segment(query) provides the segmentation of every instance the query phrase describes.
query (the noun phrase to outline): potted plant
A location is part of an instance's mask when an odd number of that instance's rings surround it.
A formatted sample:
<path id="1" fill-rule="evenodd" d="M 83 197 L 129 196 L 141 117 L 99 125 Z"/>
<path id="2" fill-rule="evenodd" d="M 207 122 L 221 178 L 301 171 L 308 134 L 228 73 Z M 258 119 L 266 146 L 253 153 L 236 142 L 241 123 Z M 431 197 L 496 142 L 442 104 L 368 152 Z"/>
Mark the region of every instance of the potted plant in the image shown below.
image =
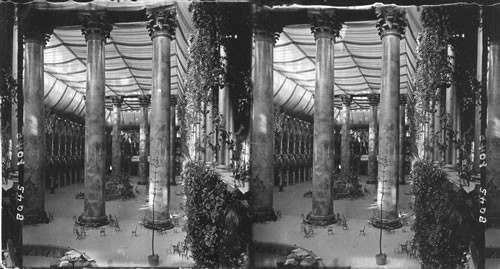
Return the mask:
<path id="1" fill-rule="evenodd" d="M 159 165 L 158 159 L 156 157 L 152 162 L 152 163 L 155 168 L 154 175 L 155 173 L 154 182 L 153 192 L 152 209 L 152 225 L 153 223 L 152 232 L 152 254 L 148 256 L 148 261 L 149 265 L 153 266 L 157 266 L 159 263 L 159 255 L 155 254 L 154 247 L 154 236 L 155 232 L 154 225 L 154 205 L 156 193 L 156 179 L 157 169 Z"/>
<path id="2" fill-rule="evenodd" d="M 386 162 L 382 162 L 383 168 L 383 173 L 381 182 L 382 184 L 381 189 L 382 189 L 380 201 L 380 226 L 379 247 L 379 253 L 375 256 L 377 265 L 385 265 L 387 261 L 387 254 L 382 252 L 382 238 L 383 220 L 382 222 L 383 216 L 382 212 L 383 208 L 384 185 L 385 179 L 385 167 L 387 166 Z"/>

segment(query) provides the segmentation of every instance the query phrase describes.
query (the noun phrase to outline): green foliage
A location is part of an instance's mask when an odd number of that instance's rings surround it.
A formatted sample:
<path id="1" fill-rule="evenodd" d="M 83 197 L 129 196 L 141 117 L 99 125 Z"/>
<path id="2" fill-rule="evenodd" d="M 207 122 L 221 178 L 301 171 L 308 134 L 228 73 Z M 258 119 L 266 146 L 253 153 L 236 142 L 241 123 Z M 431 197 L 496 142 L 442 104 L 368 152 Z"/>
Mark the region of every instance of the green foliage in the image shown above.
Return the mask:
<path id="1" fill-rule="evenodd" d="M 249 227 L 243 227 L 251 222 L 245 219 L 248 213 L 248 209 L 243 206 L 247 203 L 235 194 L 228 191 L 226 185 L 220 178 L 212 168 L 204 166 L 201 162 L 188 162 L 182 176 L 185 183 L 184 191 L 187 197 L 186 206 L 186 213 L 187 219 L 186 228 L 187 232 L 186 243 L 190 246 L 193 258 L 198 266 L 209 267 L 213 268 L 221 265 L 226 266 L 238 266 L 241 261 L 242 254 L 246 252 L 246 245 L 249 239 Z"/>
<path id="2" fill-rule="evenodd" d="M 420 125 L 426 121 L 426 112 L 434 112 L 433 104 L 443 101 L 442 96 L 444 90 L 452 84 L 455 86 L 463 117 L 462 122 L 472 122 L 470 115 L 478 101 L 480 86 L 475 74 L 476 30 L 479 24 L 479 10 L 477 6 L 465 5 L 455 5 L 453 6 L 446 6 L 424 7 L 421 16 L 423 30 L 418 39 L 416 76 L 415 81 L 415 89 L 409 93 L 408 117 L 410 122 L 410 131 L 412 139 L 412 149 L 415 154 L 417 149 L 416 144 L 421 134 L 418 130 Z M 454 58 L 448 57 L 448 45 L 453 49 Z M 445 113 L 441 113 L 442 117 L 446 117 Z M 467 16 L 467 20 L 462 19 Z"/>
<path id="3" fill-rule="evenodd" d="M 463 214 L 468 215 L 466 211 L 454 210 L 457 206 L 457 202 L 463 198 L 463 194 L 457 192 L 452 189 L 452 184 L 447 180 L 446 175 L 440 168 L 432 165 L 432 163 L 425 161 L 419 161 L 415 165 L 410 175 L 413 182 L 413 192 L 415 196 L 414 210 L 416 218 L 414 225 L 415 234 L 414 241 L 417 246 L 420 260 L 425 268 L 455 268 L 460 262 L 463 254 L 467 249 L 470 239 L 460 235 L 464 233 L 463 220 L 468 218 L 461 215 Z"/>

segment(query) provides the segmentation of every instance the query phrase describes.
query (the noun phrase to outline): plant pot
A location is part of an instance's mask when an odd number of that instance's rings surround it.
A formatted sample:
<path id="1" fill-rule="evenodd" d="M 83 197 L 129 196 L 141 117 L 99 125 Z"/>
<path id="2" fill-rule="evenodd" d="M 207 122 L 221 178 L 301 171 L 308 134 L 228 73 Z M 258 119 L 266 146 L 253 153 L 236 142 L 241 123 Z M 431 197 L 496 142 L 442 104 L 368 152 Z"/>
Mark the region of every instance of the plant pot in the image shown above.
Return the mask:
<path id="1" fill-rule="evenodd" d="M 158 266 L 159 262 L 159 256 L 158 254 L 154 254 L 152 255 L 148 255 L 148 262 L 150 266 Z"/>
<path id="2" fill-rule="evenodd" d="M 376 264 L 379 265 L 385 265 L 387 261 L 387 255 L 384 253 L 380 253 L 376 255 Z"/>

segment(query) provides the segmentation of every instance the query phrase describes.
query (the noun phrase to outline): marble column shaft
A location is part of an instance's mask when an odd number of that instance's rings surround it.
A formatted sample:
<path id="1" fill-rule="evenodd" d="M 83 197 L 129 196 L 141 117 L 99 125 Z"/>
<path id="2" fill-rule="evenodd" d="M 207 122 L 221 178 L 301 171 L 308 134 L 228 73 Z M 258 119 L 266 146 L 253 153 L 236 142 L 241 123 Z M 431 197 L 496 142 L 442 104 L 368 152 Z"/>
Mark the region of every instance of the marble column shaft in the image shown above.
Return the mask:
<path id="1" fill-rule="evenodd" d="M 440 99 L 435 102 L 434 103 L 434 115 L 433 113 L 434 118 L 433 123 L 434 121 L 434 126 L 433 131 L 434 129 L 433 138 L 433 149 L 434 147 L 433 156 L 433 161 L 438 162 L 442 162 L 442 154 L 439 145 L 443 143 L 442 139 L 442 132 L 443 132 L 441 124 L 441 113 L 442 109 L 441 102 L 441 98 L 438 98 Z M 439 88 L 438 96 L 441 96 L 441 91 Z"/>
<path id="2" fill-rule="evenodd" d="M 378 118 L 377 109 L 379 102 L 379 95 L 369 95 L 370 111 L 369 131 L 368 158 L 368 174 L 369 178 L 368 182 L 373 183 L 377 182 L 377 158 L 378 152 L 377 154 L 378 148 Z"/>
<path id="3" fill-rule="evenodd" d="M 171 149 L 170 131 L 171 115 L 170 107 L 171 103 L 170 74 L 171 64 L 170 60 L 171 56 L 170 47 L 171 41 L 175 33 L 175 11 L 161 8 L 156 10 L 151 10 L 152 19 L 148 25 L 149 32 L 152 39 L 152 85 L 151 108 L 150 139 L 150 159 L 149 176 L 150 180 L 149 189 L 149 208 L 146 213 L 145 226 L 154 229 L 160 228 L 165 229 L 173 228 L 169 212 L 170 190 L 170 170 L 172 169 L 170 161 Z"/>
<path id="4" fill-rule="evenodd" d="M 341 96 L 342 100 L 342 112 L 341 110 L 342 115 L 341 117 L 342 123 L 341 136 L 342 134 L 341 143 L 341 169 L 343 173 L 347 173 L 351 171 L 351 144 L 350 125 L 351 117 L 350 105 L 352 101 L 352 96 L 346 95 L 345 96 Z"/>
<path id="5" fill-rule="evenodd" d="M 47 36 L 44 34 L 27 34 L 25 45 L 25 67 L 23 92 L 24 100 L 24 123 L 23 127 L 24 143 L 24 186 L 25 190 L 24 195 L 24 213 L 25 223 L 39 223 L 46 220 L 45 207 L 45 179 L 46 147 L 44 125 L 45 121 L 44 116 L 44 107 L 43 103 L 44 97 L 44 49 Z"/>
<path id="6" fill-rule="evenodd" d="M 121 151 L 121 111 L 122 97 L 112 97 L 113 109 L 113 114 L 112 112 L 113 121 L 112 150 L 112 173 L 115 177 L 121 174 L 121 160 L 122 156 Z"/>
<path id="7" fill-rule="evenodd" d="M 95 226 L 101 226 L 107 224 L 108 222 L 105 210 L 105 203 L 104 180 L 106 172 L 106 151 L 105 128 L 105 40 L 111 29 L 110 25 L 104 22 L 103 17 L 94 14 L 87 17 L 84 23 L 84 32 L 87 45 L 87 80 L 86 87 L 85 141 L 85 167 L 84 212 L 82 221 L 84 225 Z"/>
<path id="8" fill-rule="evenodd" d="M 139 134 L 139 175 L 142 181 L 148 181 L 148 164 L 149 148 L 148 146 L 149 136 L 148 107 L 150 103 L 150 96 L 140 96 L 139 100 L 141 108 L 141 118 Z"/>
<path id="9" fill-rule="evenodd" d="M 379 20 L 378 28 L 382 41 L 382 45 L 380 109 L 379 142 L 378 177 L 378 208 L 381 212 L 381 216 L 377 216 L 377 222 L 385 227 L 400 227 L 401 225 L 398 215 L 397 209 L 398 205 L 398 194 L 399 161 L 400 147 L 399 142 L 400 84 L 400 42 L 406 25 L 404 17 L 405 13 L 404 9 L 393 7 L 384 7 L 377 9 Z"/>
<path id="10" fill-rule="evenodd" d="M 368 170 L 369 182 L 377 182 L 377 162 L 378 140 L 378 126 L 377 107 L 380 101 L 380 96 L 374 94 L 367 97 L 370 104 L 370 122 L 368 128 Z"/>
<path id="11" fill-rule="evenodd" d="M 255 65 L 253 77 L 254 82 L 251 122 L 250 174 L 251 182 L 250 188 L 252 195 L 252 208 L 257 219 L 265 219 L 274 218 L 273 201 L 274 171 L 274 158 L 273 153 L 274 149 L 273 126 L 274 107 L 273 104 L 273 60 L 274 32 L 262 30 L 256 30 L 255 35 Z"/>
<path id="12" fill-rule="evenodd" d="M 448 117 L 449 121 L 448 122 L 450 129 L 447 134 L 447 147 L 446 160 L 446 164 L 451 165 L 456 165 L 456 152 L 455 148 L 456 144 L 451 141 L 456 138 L 453 133 L 456 129 L 457 102 L 456 87 L 452 82 L 451 86 L 446 89 L 446 113 Z M 453 50 L 450 45 L 448 48 L 448 56 L 451 57 L 451 65 L 453 69 L 455 61 L 454 58 L 454 54 Z"/>
<path id="13" fill-rule="evenodd" d="M 496 225 L 500 225 L 500 129 L 500 34 L 496 28 L 496 32 L 490 33 L 490 41 L 488 58 L 489 66 L 487 92 L 487 110 L 486 145 L 486 184 L 487 192 L 486 196 L 487 202 L 487 222 Z M 497 27 L 500 20 L 500 7 L 492 7 L 490 11 L 490 21 L 489 26 Z"/>
<path id="14" fill-rule="evenodd" d="M 314 122 L 313 158 L 312 211 L 307 217 L 307 221 L 324 225 L 336 222 L 333 204 L 333 180 L 332 175 L 334 172 L 334 40 L 340 30 L 341 25 L 337 23 L 333 17 L 325 14 L 321 14 L 313 19 L 313 27 L 312 29 L 316 43 L 316 70 L 315 89 Z"/>
<path id="15" fill-rule="evenodd" d="M 218 108 L 219 112 L 218 113 L 223 116 L 224 122 L 223 128 L 230 136 L 226 139 L 231 139 L 234 133 L 232 104 L 231 95 L 229 87 L 226 84 L 219 92 Z M 226 143 L 223 143 L 220 148 L 218 157 L 218 161 L 220 165 L 230 165 L 231 153 Z M 228 66 L 228 62 L 229 60 L 227 55 L 225 46 L 221 46 L 220 52 L 224 62 L 224 66 Z M 227 70 L 224 71 L 227 73 Z"/>
<path id="16" fill-rule="evenodd" d="M 170 146 L 171 144 L 170 158 L 169 162 L 170 162 L 169 176 L 170 180 L 170 185 L 177 185 L 176 182 L 176 169 L 175 171 L 176 165 L 175 167 L 176 159 L 176 150 L 177 152 L 176 145 L 176 107 L 177 101 L 176 96 L 172 95 L 170 98 Z"/>
<path id="17" fill-rule="evenodd" d="M 398 177 L 398 181 L 400 185 L 404 185 L 406 184 L 404 176 L 405 174 L 405 169 L 404 165 L 405 157 L 405 142 L 406 132 L 405 117 L 406 105 L 407 101 L 406 99 L 406 95 L 400 95 L 399 114 L 399 146 L 400 144 L 399 151 L 399 162 Z"/>

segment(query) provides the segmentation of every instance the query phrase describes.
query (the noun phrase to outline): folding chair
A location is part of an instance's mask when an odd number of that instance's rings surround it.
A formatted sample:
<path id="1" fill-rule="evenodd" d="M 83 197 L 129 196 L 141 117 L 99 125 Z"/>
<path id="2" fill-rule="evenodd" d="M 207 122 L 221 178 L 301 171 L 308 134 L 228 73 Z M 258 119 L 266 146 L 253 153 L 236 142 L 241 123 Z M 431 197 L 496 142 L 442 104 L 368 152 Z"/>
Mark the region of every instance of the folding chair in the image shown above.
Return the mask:
<path id="1" fill-rule="evenodd" d="M 365 225 L 361 231 L 360 229 L 360 236 L 362 234 L 363 236 L 367 235 L 365 234 L 365 230 L 366 226 Z"/>
<path id="2" fill-rule="evenodd" d="M 137 227 L 136 225 L 135 230 L 131 231 L 131 236 L 136 236 L 137 238 Z"/>

